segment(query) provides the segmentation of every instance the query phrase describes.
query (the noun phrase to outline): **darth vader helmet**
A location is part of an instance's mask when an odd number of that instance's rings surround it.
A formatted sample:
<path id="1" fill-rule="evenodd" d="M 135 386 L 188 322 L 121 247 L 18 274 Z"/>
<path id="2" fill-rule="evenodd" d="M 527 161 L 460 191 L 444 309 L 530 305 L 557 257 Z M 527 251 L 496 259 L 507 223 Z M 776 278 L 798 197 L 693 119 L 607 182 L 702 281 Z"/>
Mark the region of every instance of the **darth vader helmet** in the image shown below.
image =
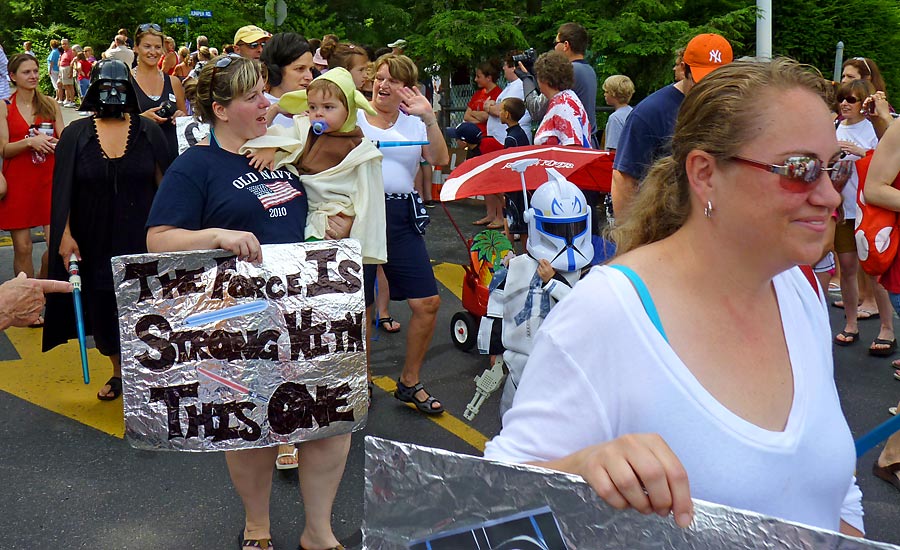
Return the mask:
<path id="1" fill-rule="evenodd" d="M 125 63 L 117 59 L 104 59 L 97 62 L 92 69 L 90 85 L 82 101 L 81 111 L 92 111 L 101 117 L 111 117 L 120 116 L 124 113 L 138 113 L 139 109 L 130 71 Z"/>

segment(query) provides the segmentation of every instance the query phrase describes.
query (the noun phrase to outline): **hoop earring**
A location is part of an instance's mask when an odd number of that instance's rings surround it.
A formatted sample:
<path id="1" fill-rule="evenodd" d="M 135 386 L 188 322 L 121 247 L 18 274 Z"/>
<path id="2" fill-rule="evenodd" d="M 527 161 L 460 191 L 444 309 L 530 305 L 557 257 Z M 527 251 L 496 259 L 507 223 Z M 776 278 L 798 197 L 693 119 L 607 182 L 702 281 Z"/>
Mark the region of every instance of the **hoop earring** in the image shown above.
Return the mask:
<path id="1" fill-rule="evenodd" d="M 705 208 L 704 209 L 704 214 L 706 218 L 711 218 L 713 210 L 713 206 L 710 200 L 708 200 Z"/>

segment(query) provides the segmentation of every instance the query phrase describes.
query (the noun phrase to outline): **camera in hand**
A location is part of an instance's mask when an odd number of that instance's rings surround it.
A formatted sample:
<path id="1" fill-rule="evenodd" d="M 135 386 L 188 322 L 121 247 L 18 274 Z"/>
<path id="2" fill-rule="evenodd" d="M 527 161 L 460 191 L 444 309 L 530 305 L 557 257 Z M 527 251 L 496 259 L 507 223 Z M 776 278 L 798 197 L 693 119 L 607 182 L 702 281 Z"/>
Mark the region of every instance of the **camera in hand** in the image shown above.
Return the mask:
<path id="1" fill-rule="evenodd" d="M 866 106 L 866 113 L 870 115 L 875 115 L 876 113 L 876 106 L 874 98 L 872 98 L 868 103 Z"/>
<path id="2" fill-rule="evenodd" d="M 162 102 L 159 109 L 156 111 L 156 115 L 162 118 L 171 118 L 175 113 L 177 109 L 175 105 L 170 102 L 167 100 Z"/>
<path id="3" fill-rule="evenodd" d="M 534 48 L 529 48 L 522 53 L 511 57 L 514 62 L 521 62 L 527 66 L 530 64 L 533 64 L 536 59 L 536 52 Z"/>
<path id="4" fill-rule="evenodd" d="M 517 64 L 521 62 L 524 67 L 526 72 L 524 73 L 516 66 L 515 71 L 519 78 L 523 78 L 533 72 L 533 66 L 537 56 L 536 52 L 534 48 L 529 48 L 522 53 L 512 56 L 513 62 Z"/>

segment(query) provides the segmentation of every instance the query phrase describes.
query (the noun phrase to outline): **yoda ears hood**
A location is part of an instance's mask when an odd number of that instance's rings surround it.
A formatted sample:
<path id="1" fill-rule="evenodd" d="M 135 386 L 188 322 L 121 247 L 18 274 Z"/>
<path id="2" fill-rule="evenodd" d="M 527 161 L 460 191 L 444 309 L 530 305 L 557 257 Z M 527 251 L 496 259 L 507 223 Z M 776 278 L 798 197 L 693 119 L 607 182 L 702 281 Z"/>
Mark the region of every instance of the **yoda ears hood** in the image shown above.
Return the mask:
<path id="1" fill-rule="evenodd" d="M 343 92 L 346 99 L 349 113 L 347 120 L 338 132 L 350 132 L 357 126 L 357 109 L 361 109 L 374 116 L 376 113 L 362 93 L 356 89 L 351 73 L 343 68 L 335 68 L 329 70 L 317 78 L 313 82 L 323 79 L 335 83 Z M 307 90 L 301 90 L 283 94 L 279 100 L 279 105 L 286 111 L 292 114 L 303 114 L 308 108 Z"/>

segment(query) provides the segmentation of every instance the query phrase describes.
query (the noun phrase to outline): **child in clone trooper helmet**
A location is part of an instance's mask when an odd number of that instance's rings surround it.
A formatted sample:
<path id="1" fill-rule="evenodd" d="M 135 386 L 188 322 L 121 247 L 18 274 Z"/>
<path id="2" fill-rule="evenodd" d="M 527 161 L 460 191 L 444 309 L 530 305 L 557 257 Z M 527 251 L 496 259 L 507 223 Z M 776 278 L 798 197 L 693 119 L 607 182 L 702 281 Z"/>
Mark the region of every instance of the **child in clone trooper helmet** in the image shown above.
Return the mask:
<path id="1" fill-rule="evenodd" d="M 531 203 L 524 216 L 528 227 L 527 254 L 512 257 L 506 270 L 499 269 L 492 280 L 487 312 L 479 331 L 479 347 L 482 352 L 494 354 L 503 352 L 503 359 L 509 371 L 501 399 L 500 410 L 501 417 L 511 407 L 514 394 L 533 346 L 536 333 L 552 307 L 566 296 L 595 258 L 591 235 L 591 211 L 581 190 L 550 167 L 547 173 L 549 179 L 534 192 Z M 502 345 L 496 340 L 499 332 Z"/>
<path id="2" fill-rule="evenodd" d="M 356 123 L 358 108 L 374 114 L 374 110 L 356 88 L 351 74 L 345 68 L 335 68 L 313 80 L 307 89 L 283 94 L 279 101 L 281 109 L 293 114 L 294 127 L 270 126 L 266 135 L 246 142 L 239 152 L 249 155 L 254 168 L 285 168 L 299 175 L 308 197 L 309 211 L 305 233 L 307 239 L 324 240 L 329 217 L 339 214 L 354 217 L 349 237 L 361 241 L 363 264 L 379 264 L 387 261 L 383 180 L 381 166 L 382 154 L 370 140 L 366 139 Z"/>

